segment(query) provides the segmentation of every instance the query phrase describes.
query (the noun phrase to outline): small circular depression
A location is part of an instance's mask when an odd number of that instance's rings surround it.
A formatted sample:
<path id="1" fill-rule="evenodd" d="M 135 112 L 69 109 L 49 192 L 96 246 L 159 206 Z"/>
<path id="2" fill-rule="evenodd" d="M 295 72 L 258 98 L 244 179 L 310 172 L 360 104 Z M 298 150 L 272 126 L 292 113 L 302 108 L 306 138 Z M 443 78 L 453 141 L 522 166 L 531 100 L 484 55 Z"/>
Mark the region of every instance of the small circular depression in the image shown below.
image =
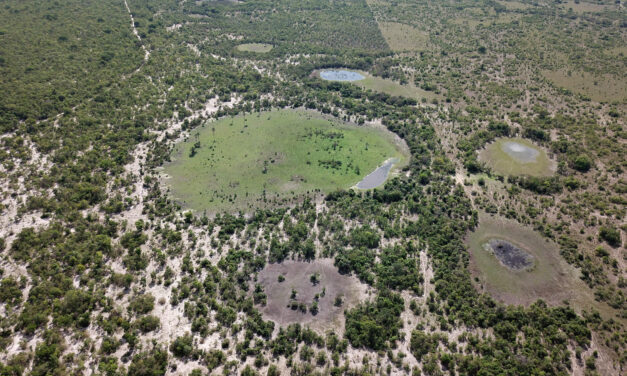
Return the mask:
<path id="1" fill-rule="evenodd" d="M 528 269 L 534 265 L 534 258 L 532 255 L 507 241 L 500 239 L 492 239 L 485 243 L 483 248 L 490 252 L 492 252 L 502 265 L 512 270 L 517 271 Z"/>
<path id="2" fill-rule="evenodd" d="M 504 142 L 501 147 L 503 151 L 516 160 L 522 163 L 528 163 L 535 162 L 540 152 L 535 149 L 519 143 L 509 141 L 511 142 Z"/>

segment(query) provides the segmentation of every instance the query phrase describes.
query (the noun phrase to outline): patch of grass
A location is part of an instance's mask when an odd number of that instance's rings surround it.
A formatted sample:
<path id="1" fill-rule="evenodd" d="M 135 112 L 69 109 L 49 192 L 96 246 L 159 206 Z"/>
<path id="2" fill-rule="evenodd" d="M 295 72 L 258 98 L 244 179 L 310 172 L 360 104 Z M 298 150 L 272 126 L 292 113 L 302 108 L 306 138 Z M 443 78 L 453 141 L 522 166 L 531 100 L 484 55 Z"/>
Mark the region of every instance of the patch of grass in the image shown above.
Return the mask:
<path id="1" fill-rule="evenodd" d="M 554 304 L 559 304 L 565 299 L 573 299 L 587 302 L 589 297 L 588 290 L 577 277 L 575 270 L 561 259 L 558 247 L 555 243 L 548 241 L 530 228 L 524 227 L 513 221 L 498 217 L 492 217 L 486 214 L 480 214 L 480 226 L 469 235 L 466 241 L 471 255 L 470 271 L 476 279 L 474 284 L 481 290 L 485 290 L 495 298 L 509 304 L 529 304 L 540 298 Z M 518 271 L 514 271 L 502 265 L 494 254 L 486 250 L 483 245 L 492 239 L 501 239 L 509 242 L 530 254 L 534 257 L 534 266 L 529 269 Z"/>
<path id="2" fill-rule="evenodd" d="M 595 101 L 599 102 L 616 100 L 621 101 L 627 99 L 627 78 L 611 74 L 596 75 L 588 72 L 580 71 L 573 71 L 565 69 L 555 70 L 542 70 L 543 76 L 551 81 L 557 86 L 567 89 L 575 93 L 586 96 Z"/>
<path id="3" fill-rule="evenodd" d="M 531 7 L 532 7 L 532 5 L 523 3 L 516 1 L 498 1 L 499 4 L 503 5 L 506 9 L 511 10 L 525 10 Z"/>
<path id="4" fill-rule="evenodd" d="M 385 93 L 394 96 L 401 96 L 420 100 L 423 98 L 430 100 L 438 97 L 438 95 L 432 92 L 421 89 L 411 84 L 403 85 L 397 82 L 379 77 L 371 76 L 366 73 L 367 77 L 363 80 L 353 82 L 366 89 L 370 89 L 376 91 Z"/>
<path id="5" fill-rule="evenodd" d="M 389 79 L 373 76 L 367 72 L 358 70 L 350 70 L 356 72 L 357 72 L 364 76 L 365 78 L 361 80 L 346 82 L 357 85 L 365 89 L 369 89 L 375 91 L 385 93 L 394 96 L 400 96 L 409 98 L 413 98 L 419 101 L 424 98 L 430 100 L 440 98 L 440 96 L 436 93 L 419 88 L 412 84 L 401 85 L 400 83 Z M 319 76 L 319 72 L 313 72 L 318 78 Z"/>
<path id="6" fill-rule="evenodd" d="M 569 1 L 570 2 L 565 2 L 561 4 L 562 8 L 567 11 L 571 9 L 575 13 L 579 14 L 588 13 L 597 13 L 606 11 L 614 9 L 615 10 L 619 10 L 615 7 L 610 5 L 593 3 Z"/>
<path id="7" fill-rule="evenodd" d="M 394 51 L 422 51 L 427 49 L 428 38 L 428 34 L 412 26 L 401 23 L 393 22 L 379 22 L 379 28 L 390 48 Z"/>
<path id="8" fill-rule="evenodd" d="M 314 112 L 294 110 L 280 110 L 227 118 L 207 123 L 192 133 L 188 140 L 176 146 L 173 153 L 174 161 L 165 167 L 170 187 L 175 198 L 182 200 L 184 206 L 197 210 L 248 210 L 258 207 L 273 206 L 316 190 L 328 192 L 353 186 L 390 156 L 400 158 L 402 163 L 406 158 L 393 141 L 392 135 L 381 130 L 363 126 L 359 127 L 330 120 Z"/>
<path id="9" fill-rule="evenodd" d="M 555 167 L 554 162 L 546 156 L 546 152 L 526 139 L 516 138 L 499 138 L 485 147 L 479 154 L 479 160 L 486 163 L 491 169 L 500 174 L 507 175 L 519 175 L 542 176 L 548 176 L 553 175 Z M 522 163 L 508 154 L 503 149 L 503 145 L 507 142 L 515 142 L 539 151 L 539 155 L 536 158 L 535 162 Z"/>
<path id="10" fill-rule="evenodd" d="M 271 44 L 259 43 L 248 43 L 244 44 L 240 44 L 235 48 L 239 51 L 246 52 L 263 53 L 267 53 L 271 51 L 273 47 L 273 45 Z"/>

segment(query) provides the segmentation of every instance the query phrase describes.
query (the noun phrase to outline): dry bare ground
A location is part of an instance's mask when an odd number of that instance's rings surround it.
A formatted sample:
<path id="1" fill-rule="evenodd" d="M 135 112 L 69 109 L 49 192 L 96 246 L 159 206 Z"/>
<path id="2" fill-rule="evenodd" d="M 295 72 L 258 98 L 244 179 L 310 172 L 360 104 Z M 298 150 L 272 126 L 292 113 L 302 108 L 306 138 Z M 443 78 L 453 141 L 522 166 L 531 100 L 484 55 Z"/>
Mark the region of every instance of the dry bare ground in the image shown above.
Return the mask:
<path id="1" fill-rule="evenodd" d="M 349 309 L 367 297 L 369 289 L 354 276 L 341 275 L 334 265 L 332 259 L 318 259 L 311 262 L 285 260 L 283 263 L 269 264 L 258 275 L 257 282 L 263 286 L 267 297 L 267 305 L 258 307 L 265 317 L 282 326 L 294 323 L 304 324 L 322 333 L 331 328 L 337 334 L 343 333 L 344 329 L 343 311 Z M 311 307 L 316 294 L 320 296 L 318 302 L 319 312 L 315 315 L 311 313 L 289 308 L 288 304 L 292 301 L 306 304 L 307 308 Z M 334 306 L 335 296 L 341 296 L 343 301 L 342 306 Z M 309 277 L 315 274 L 319 275 L 319 283 L 313 284 Z M 293 289 L 297 292 L 295 300 L 290 298 Z M 285 280 L 278 283 L 278 276 L 283 276 Z M 324 296 L 321 295 L 324 290 Z"/>

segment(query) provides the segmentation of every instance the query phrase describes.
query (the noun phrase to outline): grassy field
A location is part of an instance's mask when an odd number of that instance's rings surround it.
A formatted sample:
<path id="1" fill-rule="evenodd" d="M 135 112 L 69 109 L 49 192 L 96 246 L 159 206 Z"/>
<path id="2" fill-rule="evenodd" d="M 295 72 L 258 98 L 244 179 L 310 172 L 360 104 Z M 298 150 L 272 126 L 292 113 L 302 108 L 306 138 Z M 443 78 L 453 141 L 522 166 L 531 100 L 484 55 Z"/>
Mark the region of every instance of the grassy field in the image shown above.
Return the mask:
<path id="1" fill-rule="evenodd" d="M 589 2 L 581 2 L 577 3 L 573 0 L 566 2 L 562 3 L 561 6 L 564 10 L 572 9 L 573 12 L 578 14 L 602 12 L 610 10 L 618 11 L 617 7 L 612 5 L 600 4 Z"/>
<path id="2" fill-rule="evenodd" d="M 559 304 L 565 299 L 571 301 L 580 308 L 588 308 L 596 305 L 590 291 L 578 277 L 575 269 L 569 265 L 561 258 L 557 244 L 548 241 L 530 228 L 524 227 L 513 221 L 498 217 L 494 217 L 481 213 L 480 218 L 480 224 L 476 231 L 470 234 L 466 239 L 471 255 L 470 271 L 475 278 L 475 284 L 479 290 L 487 292 L 495 298 L 508 304 L 529 304 L 541 298 L 552 304 Z M 494 255 L 484 249 L 484 244 L 492 239 L 501 239 L 506 240 L 534 256 L 534 266 L 528 270 L 514 271 L 502 265 Z"/>
<path id="3" fill-rule="evenodd" d="M 504 1 L 500 0 L 502 1 L 496 1 L 500 4 L 504 6 L 509 10 L 524 10 L 528 9 L 533 6 L 529 4 L 522 3 L 517 1 Z"/>
<path id="4" fill-rule="evenodd" d="M 184 142 L 176 146 L 173 152 L 174 161 L 165 167 L 166 181 L 174 197 L 186 207 L 199 211 L 244 210 L 280 204 L 316 190 L 326 192 L 353 186 L 385 160 L 391 157 L 401 158 L 400 166 L 407 158 L 393 140 L 392 135 L 379 129 L 349 125 L 330 120 L 314 112 L 291 110 L 282 110 L 234 117 L 208 123 L 198 129 Z"/>
<path id="5" fill-rule="evenodd" d="M 571 71 L 570 73 L 566 70 L 562 69 L 555 71 L 546 70 L 542 71 L 543 76 L 552 81 L 555 85 L 569 90 L 575 93 L 584 95 L 597 102 L 610 101 L 618 100 L 623 102 L 627 97 L 627 79 L 623 76 L 621 77 L 609 74 L 597 75 L 582 71 Z"/>
<path id="6" fill-rule="evenodd" d="M 269 44 L 261 43 L 247 43 L 245 44 L 241 44 L 236 47 L 238 51 L 246 52 L 265 53 L 272 51 L 273 45 Z"/>
<path id="7" fill-rule="evenodd" d="M 417 99 L 419 101 L 424 98 L 430 100 L 441 97 L 439 95 L 429 91 L 424 90 L 412 84 L 402 85 L 395 81 L 379 77 L 373 76 L 367 72 L 358 70 L 350 70 L 359 73 L 366 77 L 365 79 L 351 82 L 350 83 L 357 85 L 363 88 L 385 93 L 394 96 L 400 96 Z M 318 78 L 319 76 L 319 72 L 314 72 Z"/>
<path id="8" fill-rule="evenodd" d="M 553 174 L 555 170 L 555 163 L 547 156 L 545 151 L 541 149 L 528 140 L 519 138 L 499 138 L 494 142 L 487 145 L 479 154 L 479 160 L 486 163 L 492 169 L 496 172 L 505 175 L 519 175 L 542 176 L 549 176 Z M 522 163 L 508 155 L 502 148 L 503 144 L 507 142 L 515 142 L 540 151 L 535 162 Z"/>
<path id="9" fill-rule="evenodd" d="M 364 88 L 384 93 L 395 96 L 401 96 L 411 98 L 415 98 L 418 100 L 425 98 L 429 100 L 440 97 L 436 94 L 422 89 L 410 84 L 406 85 L 402 85 L 397 82 L 391 80 L 373 76 L 363 73 L 368 76 L 364 80 L 356 81 L 354 83 Z"/>
<path id="10" fill-rule="evenodd" d="M 394 51 L 400 52 L 405 51 L 422 51 L 427 49 L 428 37 L 427 33 L 420 30 L 412 26 L 395 22 L 379 22 L 379 28 L 390 48 Z"/>

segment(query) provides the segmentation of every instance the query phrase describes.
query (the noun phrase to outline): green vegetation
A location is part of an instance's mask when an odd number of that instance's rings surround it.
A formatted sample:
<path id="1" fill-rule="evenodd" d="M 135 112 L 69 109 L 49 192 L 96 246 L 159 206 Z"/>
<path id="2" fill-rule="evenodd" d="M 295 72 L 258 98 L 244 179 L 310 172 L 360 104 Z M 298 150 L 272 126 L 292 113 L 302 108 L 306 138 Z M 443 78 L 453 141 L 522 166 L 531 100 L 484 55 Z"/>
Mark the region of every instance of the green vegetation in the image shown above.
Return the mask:
<path id="1" fill-rule="evenodd" d="M 169 176 L 168 183 L 172 188 L 174 197 L 181 200 L 185 206 L 197 210 L 241 209 L 247 211 L 257 207 L 265 207 L 315 191 L 328 192 L 354 185 L 386 159 L 393 157 L 405 158 L 400 149 L 395 146 L 388 135 L 371 128 L 346 125 L 323 117 L 313 112 L 282 110 L 235 117 L 205 124 L 201 129 L 193 133 L 187 142 L 177 146 L 173 162 L 166 167 L 165 171 Z"/>
<path id="2" fill-rule="evenodd" d="M 352 345 L 356 347 L 363 347 L 375 350 L 384 350 L 390 344 L 394 344 L 398 337 L 398 333 L 400 326 L 400 314 L 404 308 L 404 303 L 400 295 L 392 294 L 384 292 L 375 298 L 374 302 L 370 302 L 346 312 L 346 336 Z"/>
<path id="3" fill-rule="evenodd" d="M 370 75 L 368 75 L 364 80 L 356 81 L 355 84 L 364 88 L 367 89 L 388 94 L 392 96 L 398 96 L 416 99 L 423 102 L 427 100 L 431 101 L 438 98 L 438 96 L 432 92 L 417 87 L 409 83 L 401 84 L 390 79 L 387 79 Z"/>
<path id="4" fill-rule="evenodd" d="M 435 101 L 437 104 L 438 95 L 432 92 L 430 87 L 420 88 L 404 80 L 401 82 L 394 81 L 391 77 L 381 77 L 375 76 L 364 71 L 357 70 L 357 72 L 365 76 L 365 79 L 360 80 L 347 83 L 356 85 L 364 89 L 387 94 L 391 96 L 409 98 L 418 102 Z"/>
<path id="5" fill-rule="evenodd" d="M 247 52 L 262 53 L 266 53 L 271 51 L 273 47 L 271 44 L 257 43 L 247 43 L 245 44 L 241 44 L 236 47 L 238 51 Z"/>
<path id="6" fill-rule="evenodd" d="M 625 10 L 613 0 L 546 3 L 529 1 L 303 0 L 218 1 L 120 0 L 78 1 L 4 0 L 0 12 L 0 375 L 163 375 L 167 373 L 261 375 L 293 374 L 368 375 L 625 374 L 626 361 L 627 284 L 624 265 L 626 202 Z M 550 174 L 507 176 L 481 161 L 480 150 L 497 139 L 522 137 L 556 163 Z M 346 189 L 396 150 L 393 141 L 365 124 L 379 124 L 407 146 L 403 169 L 375 191 Z M 536 267 L 513 273 L 477 247 L 486 236 L 504 238 L 535 255 Z M 363 84 L 322 81 L 311 72 L 342 67 L 368 74 Z M 163 184 L 162 173 L 180 162 L 190 163 L 180 184 L 181 196 Z M 258 141 L 278 144 L 283 150 L 265 153 L 243 140 L 254 131 Z M 243 43 L 272 45 L 266 53 L 237 50 Z M 291 134 L 288 123 L 307 126 L 312 132 Z M 270 131 L 276 117 L 293 118 L 283 122 L 278 135 Z M 292 154 L 302 163 L 282 172 Z M 226 179 L 208 179 L 221 168 Z"/>
<path id="7" fill-rule="evenodd" d="M 507 175 L 551 176 L 554 172 L 554 162 L 549 159 L 545 151 L 539 148 L 528 140 L 520 138 L 499 138 L 485 147 L 479 154 L 479 160 L 484 162 L 491 169 L 498 174 Z M 513 156 L 505 150 L 507 143 L 514 143 L 536 151 L 538 154 L 533 161 L 528 162 Z"/>

